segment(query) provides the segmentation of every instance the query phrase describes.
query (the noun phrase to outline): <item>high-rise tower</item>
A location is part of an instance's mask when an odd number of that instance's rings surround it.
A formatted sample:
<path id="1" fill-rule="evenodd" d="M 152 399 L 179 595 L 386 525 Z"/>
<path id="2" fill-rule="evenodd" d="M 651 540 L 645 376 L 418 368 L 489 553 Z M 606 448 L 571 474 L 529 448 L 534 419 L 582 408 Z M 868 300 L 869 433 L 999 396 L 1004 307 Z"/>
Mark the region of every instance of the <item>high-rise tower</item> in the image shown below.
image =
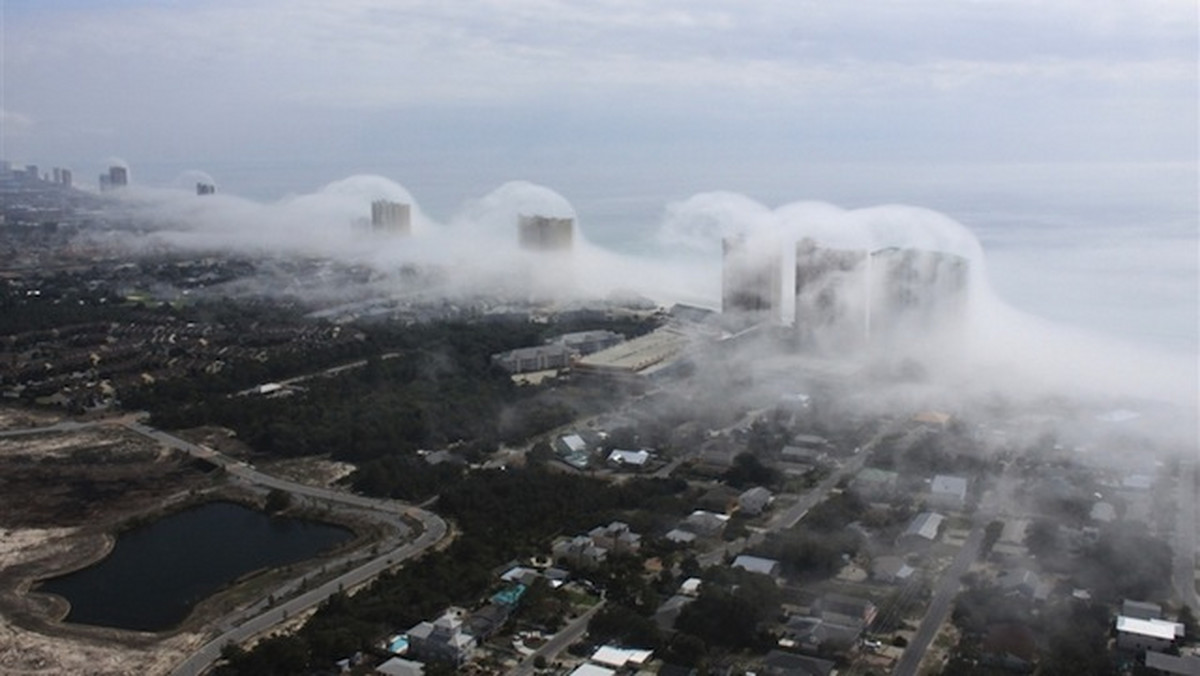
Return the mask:
<path id="1" fill-rule="evenodd" d="M 529 215 L 521 214 L 518 218 L 518 241 L 521 249 L 533 251 L 568 251 L 572 248 L 573 240 L 574 219 L 567 217 L 551 217 L 539 215 Z"/>
<path id="2" fill-rule="evenodd" d="M 377 231 L 405 235 L 411 234 L 411 208 L 409 204 L 385 200 L 376 200 L 371 203 L 371 220 L 372 228 Z"/>
<path id="3" fill-rule="evenodd" d="M 775 241 L 752 241 L 743 236 L 722 239 L 723 260 L 722 271 L 722 314 L 738 316 L 752 322 L 780 322 L 782 318 L 782 254 Z"/>

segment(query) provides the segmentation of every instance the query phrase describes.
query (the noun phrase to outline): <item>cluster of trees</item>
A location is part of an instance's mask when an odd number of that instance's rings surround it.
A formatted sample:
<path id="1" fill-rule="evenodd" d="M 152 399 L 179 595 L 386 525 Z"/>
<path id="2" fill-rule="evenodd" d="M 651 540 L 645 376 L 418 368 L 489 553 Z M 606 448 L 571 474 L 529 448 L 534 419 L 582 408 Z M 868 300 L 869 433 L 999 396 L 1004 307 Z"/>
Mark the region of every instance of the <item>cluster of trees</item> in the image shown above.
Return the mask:
<path id="1" fill-rule="evenodd" d="M 786 575 L 801 579 L 824 579 L 836 574 L 848 558 L 855 556 L 862 544 L 862 536 L 855 531 L 845 528 L 845 524 L 860 520 L 868 511 L 869 505 L 851 490 L 833 495 L 813 508 L 802 523 L 786 531 L 774 533 L 755 549 L 755 554 L 780 561 Z"/>

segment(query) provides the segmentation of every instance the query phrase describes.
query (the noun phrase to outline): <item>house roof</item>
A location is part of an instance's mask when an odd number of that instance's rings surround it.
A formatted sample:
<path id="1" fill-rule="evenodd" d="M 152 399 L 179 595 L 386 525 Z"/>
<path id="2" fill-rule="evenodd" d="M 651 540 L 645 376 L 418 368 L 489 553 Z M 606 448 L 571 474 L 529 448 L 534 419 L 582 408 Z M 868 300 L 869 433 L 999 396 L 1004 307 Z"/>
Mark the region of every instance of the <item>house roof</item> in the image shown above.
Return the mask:
<path id="1" fill-rule="evenodd" d="M 924 512 L 916 516 L 903 534 L 905 536 L 917 536 L 932 541 L 936 539 L 938 535 L 938 531 L 944 519 L 943 515 L 933 512 Z"/>
<path id="2" fill-rule="evenodd" d="M 648 650 L 624 648 L 606 645 L 601 647 L 592 655 L 591 660 L 603 665 L 622 668 L 629 664 L 640 665 L 645 663 L 652 655 L 654 651 Z"/>
<path id="3" fill-rule="evenodd" d="M 1159 619 L 1162 615 L 1162 608 L 1159 604 L 1126 599 L 1122 603 L 1122 615 L 1130 617 L 1145 619 Z"/>
<path id="4" fill-rule="evenodd" d="M 419 662 L 408 660 L 398 657 L 393 657 L 375 668 L 375 673 L 390 676 L 422 676 L 424 672 L 424 665 Z"/>
<path id="5" fill-rule="evenodd" d="M 1172 641 L 1183 634 L 1183 626 L 1178 623 L 1157 619 L 1141 619 L 1122 615 L 1117 618 L 1116 629 L 1121 632 L 1168 641 Z"/>
<path id="6" fill-rule="evenodd" d="M 767 575 L 773 575 L 778 569 L 780 561 L 749 555 L 739 555 L 733 562 L 732 567 L 739 568 L 739 567 L 751 572 Z"/>
<path id="7" fill-rule="evenodd" d="M 583 664 L 571 672 L 571 676 L 613 676 L 617 673 L 615 670 L 591 664 Z"/>
<path id="8" fill-rule="evenodd" d="M 1192 656 L 1175 656 L 1147 650 L 1145 657 L 1145 666 L 1169 674 L 1176 674 L 1182 676 L 1200 676 L 1200 657 Z"/>
<path id="9" fill-rule="evenodd" d="M 608 461 L 624 465 L 643 466 L 649 459 L 650 453 L 644 449 L 635 451 L 614 449 L 608 457 Z"/>
<path id="10" fill-rule="evenodd" d="M 579 434 L 572 434 L 561 437 L 562 442 L 571 452 L 581 452 L 587 449 L 587 445 L 584 439 Z"/>
<path id="11" fill-rule="evenodd" d="M 773 650 L 764 659 L 764 665 L 768 668 L 768 673 L 789 674 L 798 674 L 806 676 L 829 676 L 836 665 L 834 662 L 813 657 Z"/>
<path id="12" fill-rule="evenodd" d="M 684 544 L 694 541 L 697 537 L 695 533 L 676 528 L 670 531 L 664 535 L 664 538 L 672 542 Z"/>
<path id="13" fill-rule="evenodd" d="M 935 495 L 945 495 L 954 496 L 960 498 L 965 498 L 968 487 L 967 479 L 960 477 L 948 475 L 936 475 L 933 479 L 930 492 Z"/>
<path id="14" fill-rule="evenodd" d="M 897 556 L 883 556 L 874 560 L 872 567 L 874 574 L 878 577 L 888 577 L 898 579 L 906 579 L 915 573 L 915 569 L 907 564 L 903 559 Z"/>

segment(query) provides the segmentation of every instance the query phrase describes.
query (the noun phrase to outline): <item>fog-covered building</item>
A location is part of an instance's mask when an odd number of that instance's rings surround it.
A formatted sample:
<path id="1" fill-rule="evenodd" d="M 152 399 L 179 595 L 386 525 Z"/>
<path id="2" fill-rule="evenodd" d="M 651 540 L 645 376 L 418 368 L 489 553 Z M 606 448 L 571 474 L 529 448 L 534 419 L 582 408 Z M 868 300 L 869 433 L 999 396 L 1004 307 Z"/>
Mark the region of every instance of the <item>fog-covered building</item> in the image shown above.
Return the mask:
<path id="1" fill-rule="evenodd" d="M 552 217 L 540 215 L 529 215 L 521 214 L 518 218 L 518 241 L 521 249 L 531 251 L 569 251 L 573 245 L 573 239 L 574 219 L 567 217 Z"/>
<path id="2" fill-rule="evenodd" d="M 732 316 L 752 323 L 767 322 L 779 323 L 782 319 L 782 253 L 774 241 L 756 242 L 743 236 L 722 239 L 723 258 L 722 275 L 722 314 Z"/>
<path id="3" fill-rule="evenodd" d="M 937 251 L 892 247 L 873 251 L 825 248 L 806 238 L 797 244 L 795 270 L 795 327 L 799 340 L 810 349 L 842 352 L 868 346 L 881 350 L 890 350 L 915 337 L 926 339 L 934 332 L 957 331 L 965 316 L 969 283 L 969 262 L 964 257 Z"/>
<path id="4" fill-rule="evenodd" d="M 863 345 L 867 330 L 867 295 L 866 252 L 861 250 L 844 250 L 819 247 L 813 240 L 806 238 L 797 243 L 795 257 L 795 329 L 802 344 L 821 350 Z"/>
<path id="5" fill-rule="evenodd" d="M 374 200 L 371 205 L 371 223 L 374 230 L 383 232 L 406 235 L 411 234 L 411 208 L 409 204 L 385 200 Z"/>

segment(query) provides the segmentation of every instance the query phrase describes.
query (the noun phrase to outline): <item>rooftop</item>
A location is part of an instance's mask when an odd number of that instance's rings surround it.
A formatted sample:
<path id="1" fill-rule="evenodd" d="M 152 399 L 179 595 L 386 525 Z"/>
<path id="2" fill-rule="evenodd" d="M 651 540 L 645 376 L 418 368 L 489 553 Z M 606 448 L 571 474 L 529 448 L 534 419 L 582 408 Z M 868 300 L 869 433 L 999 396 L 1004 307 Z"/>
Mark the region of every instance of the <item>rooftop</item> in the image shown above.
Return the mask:
<path id="1" fill-rule="evenodd" d="M 1116 631 L 1168 641 L 1172 641 L 1183 634 L 1183 626 L 1179 623 L 1156 619 L 1141 619 L 1122 615 L 1117 618 Z"/>
<path id="2" fill-rule="evenodd" d="M 577 367 L 584 370 L 638 372 L 682 352 L 688 341 L 683 334 L 670 328 L 662 328 L 653 332 L 584 357 L 577 363 Z"/>

